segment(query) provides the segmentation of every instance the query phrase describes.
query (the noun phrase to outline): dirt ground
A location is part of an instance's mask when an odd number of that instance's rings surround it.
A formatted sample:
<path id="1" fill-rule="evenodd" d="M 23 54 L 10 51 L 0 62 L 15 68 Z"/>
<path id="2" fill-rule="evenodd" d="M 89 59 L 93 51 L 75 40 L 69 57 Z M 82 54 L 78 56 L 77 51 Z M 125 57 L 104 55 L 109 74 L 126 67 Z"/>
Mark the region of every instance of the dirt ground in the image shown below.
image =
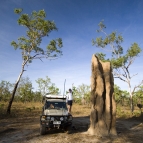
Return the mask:
<path id="1" fill-rule="evenodd" d="M 47 131 L 46 135 L 42 136 L 40 136 L 39 131 L 39 116 L 34 117 L 30 117 L 1 119 L 0 122 L 0 143 L 143 143 L 143 115 L 139 116 L 141 117 L 133 117 L 129 119 L 117 119 L 116 123 L 117 131 L 118 134 L 117 137 L 104 137 L 104 138 L 93 136 L 86 134 L 86 132 L 88 128 L 89 122 L 89 116 L 77 116 L 73 117 L 73 124 L 76 128 L 75 130 L 73 127 L 71 134 L 68 134 L 61 130 L 49 131 Z"/>

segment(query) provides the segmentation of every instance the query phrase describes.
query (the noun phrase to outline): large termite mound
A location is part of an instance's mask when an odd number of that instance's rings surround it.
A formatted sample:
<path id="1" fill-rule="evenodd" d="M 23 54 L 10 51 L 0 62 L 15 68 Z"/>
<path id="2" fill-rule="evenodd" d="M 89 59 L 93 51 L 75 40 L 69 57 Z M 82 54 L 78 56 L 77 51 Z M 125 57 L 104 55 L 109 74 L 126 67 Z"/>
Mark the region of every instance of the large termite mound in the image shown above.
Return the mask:
<path id="1" fill-rule="evenodd" d="M 92 64 L 91 68 L 92 72 L 91 77 L 91 105 L 92 103 L 90 118 L 90 126 L 88 130 L 88 133 L 94 135 L 101 136 L 116 135 L 116 124 L 115 126 L 116 120 L 116 106 L 114 98 L 114 83 L 111 65 L 110 62 L 103 62 L 97 59 L 96 55 L 93 55 L 92 58 Z"/>

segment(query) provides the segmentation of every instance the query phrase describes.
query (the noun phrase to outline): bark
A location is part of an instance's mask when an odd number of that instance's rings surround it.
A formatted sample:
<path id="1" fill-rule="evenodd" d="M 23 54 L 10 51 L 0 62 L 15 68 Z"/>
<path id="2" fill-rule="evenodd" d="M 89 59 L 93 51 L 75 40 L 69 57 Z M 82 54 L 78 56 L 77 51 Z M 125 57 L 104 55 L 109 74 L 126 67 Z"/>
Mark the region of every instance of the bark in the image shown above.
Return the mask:
<path id="1" fill-rule="evenodd" d="M 132 114 L 133 114 L 134 108 L 133 102 L 133 98 L 131 94 L 130 96 L 130 106 Z"/>
<path id="2" fill-rule="evenodd" d="M 92 66 L 91 85 L 91 101 L 92 105 L 90 119 L 90 126 L 88 130 L 88 133 L 94 135 L 101 136 L 116 135 L 116 128 L 115 124 L 116 120 L 116 106 L 114 98 L 114 84 L 111 66 L 109 62 L 106 62 L 104 63 L 98 60 L 98 59 L 94 54 L 92 57 Z"/>
<path id="3" fill-rule="evenodd" d="M 134 109 L 133 102 L 133 95 L 131 89 L 131 85 L 129 81 L 128 86 L 129 84 L 129 88 L 130 100 L 130 105 L 131 113 L 133 114 Z M 135 88 L 134 89 L 135 91 Z M 133 92 L 134 92 L 134 91 L 133 90 Z"/>
<path id="4" fill-rule="evenodd" d="M 9 103 L 7 109 L 7 114 L 10 114 L 11 112 L 11 108 L 14 98 L 18 85 L 22 75 L 24 71 L 24 66 L 23 66 L 20 74 L 17 80 L 12 93 Z"/>

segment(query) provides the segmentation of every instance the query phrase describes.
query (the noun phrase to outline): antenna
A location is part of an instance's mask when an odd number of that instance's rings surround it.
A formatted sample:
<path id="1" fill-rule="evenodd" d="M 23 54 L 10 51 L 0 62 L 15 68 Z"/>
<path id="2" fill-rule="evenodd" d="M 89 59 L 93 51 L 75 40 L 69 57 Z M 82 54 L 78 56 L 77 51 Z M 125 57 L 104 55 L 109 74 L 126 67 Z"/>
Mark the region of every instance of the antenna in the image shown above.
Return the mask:
<path id="1" fill-rule="evenodd" d="M 64 84 L 64 88 L 63 97 L 65 93 L 65 86 L 66 80 L 65 78 Z"/>

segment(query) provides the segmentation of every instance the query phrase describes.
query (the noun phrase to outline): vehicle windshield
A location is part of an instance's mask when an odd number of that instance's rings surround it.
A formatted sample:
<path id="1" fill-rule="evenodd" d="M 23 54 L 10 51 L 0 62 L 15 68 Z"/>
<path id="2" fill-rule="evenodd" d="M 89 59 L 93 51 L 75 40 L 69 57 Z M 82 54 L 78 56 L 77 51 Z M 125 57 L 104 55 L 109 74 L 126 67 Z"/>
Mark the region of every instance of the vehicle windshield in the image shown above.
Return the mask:
<path id="1" fill-rule="evenodd" d="M 66 102 L 60 102 L 56 101 L 58 102 L 54 101 L 46 101 L 45 105 L 45 109 L 63 109 L 67 110 Z"/>

